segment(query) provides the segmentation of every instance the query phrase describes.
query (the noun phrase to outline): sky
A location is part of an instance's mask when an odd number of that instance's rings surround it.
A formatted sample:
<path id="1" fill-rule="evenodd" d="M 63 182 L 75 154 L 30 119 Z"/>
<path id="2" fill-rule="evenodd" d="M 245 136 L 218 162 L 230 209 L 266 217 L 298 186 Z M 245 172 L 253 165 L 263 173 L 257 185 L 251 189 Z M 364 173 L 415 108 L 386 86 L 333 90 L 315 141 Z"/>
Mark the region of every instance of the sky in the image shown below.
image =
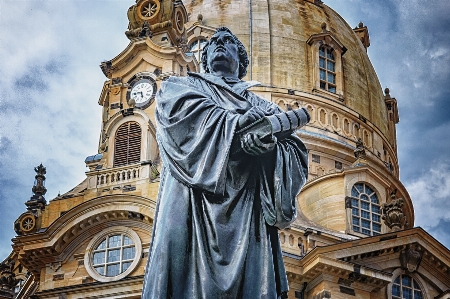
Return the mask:
<path id="1" fill-rule="evenodd" d="M 15 236 L 13 223 L 26 209 L 24 203 L 30 198 L 35 174 L 33 168 L 42 163 L 47 169 L 47 201 L 71 189 L 84 179 L 86 169 L 84 160 L 87 156 L 96 154 L 101 122 L 101 109 L 97 102 L 106 79 L 99 67 L 100 62 L 112 59 L 124 49 L 129 42 L 124 33 L 128 23 L 126 12 L 135 0 L 0 0 L 0 241 L 0 260 L 6 258 L 11 251 L 9 240 Z M 368 52 L 383 88 L 389 87 L 390 94 L 398 100 L 400 122 L 397 126 L 398 150 L 400 164 L 401 180 L 409 192 L 415 207 L 415 226 L 420 226 L 450 249 L 450 93 L 450 0 L 425 1 L 421 0 L 324 0 L 325 4 L 333 8 L 354 28 L 361 21 L 368 27 L 371 43 Z"/>

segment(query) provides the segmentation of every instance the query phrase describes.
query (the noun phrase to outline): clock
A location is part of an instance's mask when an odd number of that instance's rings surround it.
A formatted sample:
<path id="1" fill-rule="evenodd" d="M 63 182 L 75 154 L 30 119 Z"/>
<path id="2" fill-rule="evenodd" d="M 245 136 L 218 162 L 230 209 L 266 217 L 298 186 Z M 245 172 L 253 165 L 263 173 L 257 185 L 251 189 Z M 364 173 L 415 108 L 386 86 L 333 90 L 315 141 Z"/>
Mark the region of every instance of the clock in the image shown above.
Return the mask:
<path id="1" fill-rule="evenodd" d="M 135 106 L 142 109 L 146 108 L 153 102 L 157 87 L 155 81 L 152 77 L 148 76 L 142 76 L 134 75 L 128 83 L 127 100 L 130 105 L 130 100 L 134 100 Z"/>

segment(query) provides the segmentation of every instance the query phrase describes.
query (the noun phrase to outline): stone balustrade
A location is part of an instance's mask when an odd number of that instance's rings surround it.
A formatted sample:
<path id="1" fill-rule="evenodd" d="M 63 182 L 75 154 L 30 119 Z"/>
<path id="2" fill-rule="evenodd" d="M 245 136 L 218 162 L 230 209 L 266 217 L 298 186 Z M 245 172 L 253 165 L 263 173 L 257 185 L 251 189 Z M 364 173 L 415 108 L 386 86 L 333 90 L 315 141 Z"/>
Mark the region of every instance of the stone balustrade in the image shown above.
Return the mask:
<path id="1" fill-rule="evenodd" d="M 122 168 L 116 168 L 108 170 L 103 172 L 99 172 L 97 176 L 97 186 L 100 187 L 107 186 L 111 184 L 126 183 L 138 180 L 140 177 L 140 165 Z"/>

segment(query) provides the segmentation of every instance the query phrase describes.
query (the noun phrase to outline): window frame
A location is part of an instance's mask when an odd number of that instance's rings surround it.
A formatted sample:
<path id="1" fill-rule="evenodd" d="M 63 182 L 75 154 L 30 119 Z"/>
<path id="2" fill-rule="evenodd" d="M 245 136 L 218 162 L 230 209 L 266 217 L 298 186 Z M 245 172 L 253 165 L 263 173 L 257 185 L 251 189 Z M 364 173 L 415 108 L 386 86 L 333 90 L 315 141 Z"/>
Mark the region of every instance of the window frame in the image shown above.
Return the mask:
<path id="1" fill-rule="evenodd" d="M 130 120 L 123 123 L 118 126 L 114 134 L 114 138 L 113 142 L 114 146 L 113 157 L 113 167 L 120 167 L 140 163 L 142 159 L 143 130 L 140 123 L 134 120 Z M 139 156 L 135 162 L 134 160 L 130 162 L 130 139 L 139 137 L 139 142 L 138 149 L 135 149 L 135 156 L 138 152 Z M 133 123 L 139 128 L 139 133 L 130 133 L 130 128 Z M 127 130 L 127 134 L 125 135 L 118 136 L 122 127 L 127 125 L 128 126 Z M 119 145 L 118 141 L 125 141 L 126 145 L 121 145 L 125 147 L 125 154 L 121 147 L 119 153 Z M 125 155 L 125 157 L 120 159 L 119 155 Z M 125 158 L 125 163 L 120 160 Z M 136 146 L 132 146 L 135 148 Z"/>
<path id="2" fill-rule="evenodd" d="M 379 195 L 376 189 L 371 185 L 366 182 L 355 182 L 350 189 L 350 193 L 347 198 L 348 202 L 347 206 L 349 209 L 349 231 L 356 234 L 367 237 L 383 234 L 383 224 L 381 218 L 382 215 L 381 210 L 381 206 L 382 206 Z M 359 231 L 355 230 L 355 226 L 354 219 L 358 217 L 358 223 Z M 355 186 L 359 184 L 363 186 L 363 192 L 359 192 Z M 358 197 L 354 196 L 353 191 L 354 187 L 359 193 Z M 369 222 L 369 228 L 363 226 L 363 221 Z M 372 202 L 371 196 L 376 196 L 377 203 Z M 379 213 L 373 211 L 373 205 L 377 206 Z M 374 224 L 379 225 L 380 230 L 378 231 L 374 229 Z M 368 204 L 368 209 L 362 208 L 362 203 Z M 366 193 L 366 186 L 369 187 L 372 192 L 370 193 Z M 368 200 L 361 199 L 362 195 L 366 196 Z M 357 216 L 354 212 L 354 209 L 358 209 L 358 213 Z M 353 205 L 356 200 L 358 203 L 358 207 Z M 369 218 L 362 216 L 364 211 Z M 374 215 L 378 217 L 379 221 L 374 220 Z M 370 234 L 363 232 L 364 230 L 369 231 Z"/>
<path id="3" fill-rule="evenodd" d="M 98 281 L 105 282 L 116 281 L 121 279 L 127 276 L 135 270 L 140 261 L 142 257 L 142 243 L 137 233 L 130 228 L 122 226 L 117 226 L 106 229 L 94 236 L 86 248 L 86 252 L 84 258 L 84 264 L 87 271 L 89 275 L 93 278 Z M 130 266 L 124 271 L 115 276 L 110 276 L 102 275 L 98 273 L 93 262 L 94 253 L 99 252 L 97 248 L 105 238 L 114 235 L 125 235 L 130 238 L 133 242 L 135 247 L 135 255 L 133 260 Z M 106 249 L 105 252 L 105 261 L 104 265 L 106 265 Z M 122 263 L 120 262 L 120 266 L 122 267 Z M 122 249 L 120 252 L 122 253 Z"/>
<path id="4" fill-rule="evenodd" d="M 422 293 L 422 298 L 425 299 L 429 299 L 429 297 L 426 291 L 425 285 L 421 277 L 415 273 L 412 273 L 407 271 L 400 268 L 398 268 L 392 272 L 392 281 L 387 285 L 386 290 L 386 298 L 391 299 L 395 299 L 399 297 L 393 297 L 392 293 L 392 289 L 394 285 L 395 280 L 399 277 L 405 275 L 409 276 L 410 277 L 415 281 L 416 281 L 419 286 Z"/>
<path id="5" fill-rule="evenodd" d="M 342 57 L 348 49 L 335 37 L 328 31 L 317 34 L 313 34 L 308 38 L 307 43 L 310 47 L 312 65 L 312 69 L 311 73 L 313 80 L 312 84 L 313 86 L 312 92 L 319 95 L 335 100 L 344 101 L 343 67 Z M 334 67 L 336 92 L 331 92 L 321 88 L 320 69 L 320 48 L 323 46 L 327 47 L 333 50 L 334 59 L 335 63 Z"/>
<path id="6" fill-rule="evenodd" d="M 189 42 L 189 51 L 187 52 L 191 53 L 198 65 L 198 69 L 199 73 L 203 73 L 205 72 L 201 61 L 201 56 L 204 46 L 208 41 L 207 37 L 201 36 Z M 198 44 L 198 51 L 197 49 L 194 53 L 192 50 L 192 46 L 193 48 L 194 44 Z M 203 42 L 204 42 L 203 47 L 201 47 L 202 43 Z"/>
<path id="7" fill-rule="evenodd" d="M 337 90 L 336 79 L 337 75 L 336 74 L 336 54 L 334 50 L 330 45 L 322 44 L 319 48 L 319 81 L 320 81 L 319 85 L 320 89 L 336 94 Z M 334 82 L 329 81 L 330 75 L 334 78 Z M 329 69 L 329 64 L 333 65 L 333 70 Z M 321 65 L 321 61 L 324 61 L 323 66 Z M 324 78 L 320 75 L 323 73 L 324 74 Z M 334 87 L 334 91 L 329 90 Z M 323 56 L 322 53 L 322 48 L 323 50 Z"/>
<path id="8" fill-rule="evenodd" d="M 319 164 L 321 163 L 321 156 L 317 154 L 313 154 L 312 152 L 311 157 L 311 162 Z"/>

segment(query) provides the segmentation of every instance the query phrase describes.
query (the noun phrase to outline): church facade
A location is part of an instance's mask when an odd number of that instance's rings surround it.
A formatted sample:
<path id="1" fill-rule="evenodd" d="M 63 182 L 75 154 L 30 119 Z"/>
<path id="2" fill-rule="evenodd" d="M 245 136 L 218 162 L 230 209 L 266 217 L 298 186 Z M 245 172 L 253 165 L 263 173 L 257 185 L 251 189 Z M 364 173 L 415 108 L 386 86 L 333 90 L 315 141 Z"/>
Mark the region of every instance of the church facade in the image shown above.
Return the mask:
<path id="1" fill-rule="evenodd" d="M 245 45 L 251 60 L 245 79 L 262 82 L 251 90 L 285 110 L 306 107 L 311 115 L 311 123 L 296 132 L 309 149 L 309 178 L 298 199 L 298 217 L 290 227 L 279 232 L 290 287 L 289 298 L 437 299 L 450 297 L 450 251 L 420 227 L 415 227 L 413 202 L 400 180 L 395 127 L 399 120 L 396 100 L 387 88 L 383 91 L 367 53 L 370 42 L 368 28 L 362 23 L 352 28 L 334 11 L 320 0 L 230 1 L 206 0 L 136 0 L 127 11 L 129 26 L 125 33 L 131 43 L 113 59 L 101 63 L 100 67 L 106 78 L 97 101 L 103 110 L 98 150 L 86 158 L 86 179 L 71 190 L 51 200 L 45 200 L 45 166 L 37 166 L 33 195 L 25 204 L 24 213 L 13 223 L 16 232 L 11 253 L 0 265 L 1 279 L 0 298 L 140 298 L 150 244 L 160 179 L 161 162 L 157 144 L 154 114 L 156 93 L 162 81 L 171 76 L 186 76 L 188 72 L 201 72 L 200 57 L 201 49 L 219 26 L 228 26 Z"/>

